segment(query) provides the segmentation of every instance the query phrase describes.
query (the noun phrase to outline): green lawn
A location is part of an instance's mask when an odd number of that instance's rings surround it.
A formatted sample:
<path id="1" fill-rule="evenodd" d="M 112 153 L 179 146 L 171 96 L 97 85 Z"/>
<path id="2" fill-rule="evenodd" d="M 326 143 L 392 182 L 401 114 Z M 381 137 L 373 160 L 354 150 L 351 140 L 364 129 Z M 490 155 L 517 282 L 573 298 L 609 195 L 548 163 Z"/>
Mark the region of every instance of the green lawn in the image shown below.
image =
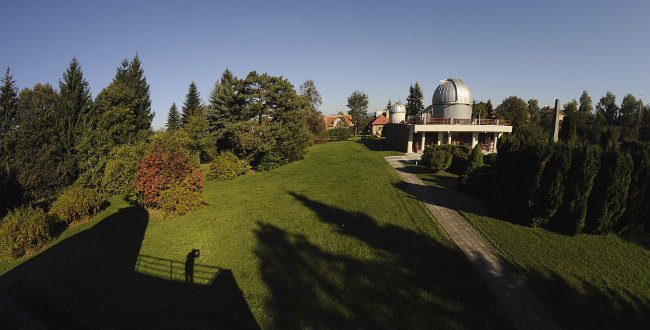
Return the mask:
<path id="1" fill-rule="evenodd" d="M 162 219 L 150 216 L 140 207 L 129 205 L 117 197 L 111 199 L 109 208 L 89 223 L 69 229 L 52 247 L 36 256 L 13 263 L 1 263 L 0 292 L 16 283 L 26 305 L 36 311 L 38 317 L 54 325 L 75 324 L 86 327 L 202 328 L 206 327 L 319 328 L 359 327 L 370 328 L 508 328 L 512 326 L 494 298 L 464 257 L 421 204 L 399 189 L 397 173 L 381 158 L 394 152 L 374 151 L 358 141 L 345 141 L 313 146 L 305 159 L 269 172 L 251 174 L 228 181 L 206 183 L 204 190 L 209 205 L 183 217 Z M 193 283 L 186 283 L 187 268 L 193 271 Z M 195 259 L 190 252 L 195 249 L 201 252 Z"/>
<path id="2" fill-rule="evenodd" d="M 433 187 L 433 193 L 449 199 L 463 214 L 470 223 L 488 240 L 498 253 L 506 259 L 528 284 L 562 326 L 566 328 L 647 328 L 650 323 L 650 251 L 642 245 L 614 236 L 579 235 L 575 237 L 564 236 L 544 229 L 524 227 L 492 217 L 484 203 L 457 190 L 455 179 L 428 174 L 421 174 L 422 179 Z"/>

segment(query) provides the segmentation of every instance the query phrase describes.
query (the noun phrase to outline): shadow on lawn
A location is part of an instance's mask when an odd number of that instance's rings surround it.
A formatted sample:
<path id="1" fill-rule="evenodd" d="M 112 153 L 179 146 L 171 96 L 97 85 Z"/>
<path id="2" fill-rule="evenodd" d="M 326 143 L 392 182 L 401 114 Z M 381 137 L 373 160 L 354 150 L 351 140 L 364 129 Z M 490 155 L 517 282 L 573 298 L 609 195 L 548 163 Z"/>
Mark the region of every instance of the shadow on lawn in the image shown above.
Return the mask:
<path id="1" fill-rule="evenodd" d="M 335 254 L 322 249 L 302 235 L 290 233 L 270 224 L 259 222 L 256 232 L 258 243 L 256 252 L 260 260 L 262 277 L 271 292 L 267 307 L 274 316 L 275 325 L 279 328 L 328 328 L 351 327 L 374 328 L 450 328 L 454 327 L 487 328 L 507 328 L 512 326 L 485 286 L 480 283 L 476 273 L 472 272 L 460 251 L 442 245 L 428 235 L 409 231 L 394 225 L 381 225 L 366 214 L 350 212 L 312 200 L 302 195 L 289 193 L 297 200 L 317 213 L 321 222 L 331 225 L 332 232 L 354 238 L 375 250 L 375 254 L 362 259 L 343 254 Z"/>
<path id="2" fill-rule="evenodd" d="M 138 255 L 148 222 L 148 214 L 143 208 L 132 206 L 120 210 L 89 229 L 61 242 L 14 269 L 0 278 L 0 301 L 20 301 L 13 310 L 3 312 L 0 321 L 0 328 L 17 328 L 24 322 L 37 321 L 51 328 L 247 328 L 259 328 L 256 323 L 231 272 L 219 267 L 192 264 L 195 279 L 206 274 L 205 269 L 211 270 L 205 284 L 182 282 L 183 272 L 186 262 Z M 172 274 L 176 263 L 180 264 L 181 280 L 166 276 Z"/>
<path id="3" fill-rule="evenodd" d="M 647 329 L 650 322 L 650 300 L 641 296 L 641 292 L 616 291 L 604 286 L 576 278 L 569 283 L 566 278 L 553 270 L 535 271 L 529 271 L 518 269 L 518 273 L 523 276 L 528 286 L 534 292 L 563 328 L 570 329 Z M 517 266 L 510 265 L 514 270 Z"/>
<path id="4" fill-rule="evenodd" d="M 363 144 L 366 148 L 373 151 L 377 151 L 392 150 L 392 148 L 390 148 L 389 143 L 384 139 L 365 138 L 367 139 L 362 139 L 357 142 Z"/>
<path id="5" fill-rule="evenodd" d="M 609 328 L 644 329 L 650 322 L 650 300 L 643 298 L 643 291 L 647 292 L 648 288 L 639 288 L 640 292 L 618 292 L 606 287 L 600 286 L 578 278 L 573 278 L 570 283 L 558 273 L 552 270 L 536 271 L 529 271 L 507 262 L 507 266 L 526 279 L 529 286 L 546 306 L 562 327 L 575 329 L 594 328 Z M 414 199 L 460 211 L 470 212 L 479 215 L 492 216 L 485 202 L 472 196 L 468 195 L 457 189 L 457 179 L 437 176 L 422 179 L 432 181 L 437 187 L 426 186 L 399 181 L 395 186 L 409 194 Z"/>
<path id="6" fill-rule="evenodd" d="M 422 178 L 422 180 L 432 182 L 432 186 L 410 183 L 403 181 L 393 184 L 397 188 L 405 192 L 411 197 L 423 202 L 445 207 L 459 211 L 471 212 L 478 215 L 485 216 L 491 216 L 493 215 L 485 201 L 466 194 L 461 191 L 457 188 L 458 183 L 456 177 L 432 176 Z M 407 167 L 405 168 L 399 168 L 396 170 L 408 173 L 413 173 L 415 167 L 411 168 Z"/>

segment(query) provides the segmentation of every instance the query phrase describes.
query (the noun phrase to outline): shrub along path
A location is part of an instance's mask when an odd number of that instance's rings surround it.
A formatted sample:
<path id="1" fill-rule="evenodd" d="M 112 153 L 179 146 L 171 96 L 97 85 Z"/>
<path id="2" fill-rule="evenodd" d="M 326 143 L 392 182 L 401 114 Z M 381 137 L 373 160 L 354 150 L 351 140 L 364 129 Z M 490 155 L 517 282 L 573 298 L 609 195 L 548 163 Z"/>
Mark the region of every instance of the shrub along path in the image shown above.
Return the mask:
<path id="1" fill-rule="evenodd" d="M 464 253 L 471 263 L 488 285 L 508 315 L 519 329 L 552 329 L 559 328 L 556 322 L 539 301 L 513 273 L 502 259 L 494 253 L 490 247 L 481 237 L 448 202 L 439 198 L 433 198 L 429 191 L 430 190 L 415 173 L 409 173 L 405 163 L 411 162 L 402 156 L 390 156 L 385 158 L 390 165 L 397 169 L 401 178 L 404 182 L 403 186 L 416 198 L 423 202 L 426 207 L 434 216 Z"/>

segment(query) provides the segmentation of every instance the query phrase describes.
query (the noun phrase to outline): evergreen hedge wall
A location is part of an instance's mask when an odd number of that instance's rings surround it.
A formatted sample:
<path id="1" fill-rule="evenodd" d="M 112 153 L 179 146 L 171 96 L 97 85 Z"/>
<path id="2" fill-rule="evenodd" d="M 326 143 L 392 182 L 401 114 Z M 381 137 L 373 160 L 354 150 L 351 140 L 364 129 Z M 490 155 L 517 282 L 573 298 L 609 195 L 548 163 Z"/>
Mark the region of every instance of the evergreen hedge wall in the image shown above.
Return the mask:
<path id="1" fill-rule="evenodd" d="M 501 143 L 492 174 L 493 178 L 484 182 L 492 185 L 489 195 L 498 213 L 514 222 L 535 227 L 539 226 L 572 235 L 583 232 L 596 234 L 621 233 L 650 228 L 650 150 L 648 145 L 638 142 L 624 143 L 619 149 L 609 146 L 604 149 L 596 145 L 534 142 L 520 140 L 515 137 L 508 137 Z M 481 176 L 489 172 L 481 169 Z"/>

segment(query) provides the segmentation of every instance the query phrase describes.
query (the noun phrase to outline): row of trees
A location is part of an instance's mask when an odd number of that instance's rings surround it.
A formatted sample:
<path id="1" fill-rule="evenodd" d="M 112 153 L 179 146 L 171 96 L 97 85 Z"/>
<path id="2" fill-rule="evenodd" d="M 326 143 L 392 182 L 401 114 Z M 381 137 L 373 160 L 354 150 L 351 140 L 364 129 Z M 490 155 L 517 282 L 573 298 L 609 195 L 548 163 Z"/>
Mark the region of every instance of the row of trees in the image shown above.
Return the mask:
<path id="1" fill-rule="evenodd" d="M 594 107 L 592 100 L 587 91 L 583 91 L 579 99 L 570 101 L 563 105 L 564 117 L 560 134 L 564 140 L 584 140 L 590 143 L 600 143 L 604 133 L 611 135 L 613 140 L 633 140 L 650 141 L 650 105 L 645 105 L 632 94 L 626 94 L 619 106 L 614 94 L 608 91 Z M 526 101 L 514 95 L 505 99 L 494 111 L 493 116 L 497 118 L 512 120 L 515 132 L 533 139 L 542 140 L 547 138 L 552 127 L 553 111 L 549 106 L 540 107 L 537 100 L 531 99 Z M 489 115 L 492 105 L 477 103 L 474 109 L 478 112 Z M 487 113 L 481 111 L 486 109 Z"/>
<path id="2" fill-rule="evenodd" d="M 541 226 L 572 235 L 583 232 L 597 234 L 632 232 L 650 228 L 648 220 L 650 195 L 648 191 L 650 179 L 650 134 L 650 108 L 630 94 L 626 95 L 621 104 L 617 105 L 615 96 L 610 92 L 601 98 L 595 108 L 588 93 L 584 91 L 578 101 L 572 100 L 563 106 L 565 116 L 559 133 L 560 143 L 548 143 L 552 124 L 552 112 L 549 107 L 539 108 L 537 100 L 532 99 L 527 102 L 515 96 L 506 98 L 494 111 L 495 117 L 513 120 L 514 134 L 500 140 L 499 153 L 495 166 L 479 168 L 468 177 L 466 188 L 491 199 L 501 215 L 513 221 L 532 226 Z"/>
<path id="3" fill-rule="evenodd" d="M 650 145 L 636 141 L 622 143 L 620 147 L 592 145 L 584 143 L 575 144 L 567 143 L 533 143 L 524 140 L 515 135 L 504 140 L 499 149 L 494 180 L 495 193 L 493 197 L 498 210 L 504 216 L 522 224 L 533 226 L 541 226 L 572 235 L 582 232 L 597 234 L 622 233 L 637 231 L 649 226 L 650 202 Z"/>
<path id="4" fill-rule="evenodd" d="M 222 151 L 229 150 L 256 167 L 268 160 L 260 169 L 267 169 L 302 158 L 309 144 L 326 140 L 326 130 L 318 108 L 322 101 L 313 81 L 306 81 L 297 92 L 285 78 L 252 72 L 242 79 L 237 78 L 227 69 L 214 86 L 207 105 L 202 102 L 196 84 L 191 83 L 180 112 L 174 103 L 168 116 L 166 133 L 153 133 L 151 126 L 153 115 L 149 87 L 138 55 L 131 60 L 124 60 L 117 69 L 112 82 L 93 99 L 79 63 L 74 57 L 59 82 L 58 90 L 48 84 L 39 84 L 19 91 L 11 72 L 7 69 L 0 88 L 0 217 L 12 207 L 25 203 L 36 203 L 47 207 L 62 189 L 74 183 L 108 194 L 132 192 L 138 163 L 145 157 L 150 146 L 164 140 L 168 144 L 187 150 L 194 161 L 209 161 Z"/>
<path id="5" fill-rule="evenodd" d="M 191 83 L 180 113 L 175 103 L 171 105 L 166 126 L 169 131 L 179 130 L 186 134 L 193 143 L 188 147 L 203 161 L 208 161 L 216 156 L 217 152 L 223 150 L 230 150 L 239 157 L 247 160 L 255 167 L 262 163 L 265 157 L 279 158 L 282 164 L 303 158 L 309 144 L 326 141 L 326 130 L 318 108 L 323 101 L 312 80 L 305 81 L 297 92 L 289 81 L 284 78 L 251 72 L 243 79 L 238 78 L 226 69 L 213 87 L 207 104 L 202 103 L 196 84 Z"/>
<path id="6" fill-rule="evenodd" d="M 125 59 L 117 69 L 116 74 L 110 85 L 102 90 L 94 101 L 78 60 L 73 58 L 59 83 L 58 90 L 47 84 L 37 84 L 32 88 L 24 88 L 20 93 L 8 68 L 2 80 L 0 91 L 0 151 L 1 213 L 24 200 L 46 202 L 51 201 L 58 191 L 76 181 L 92 186 L 99 184 L 105 163 L 105 155 L 115 146 L 136 141 L 149 133 L 153 116 L 148 85 L 138 55 L 130 61 Z"/>

